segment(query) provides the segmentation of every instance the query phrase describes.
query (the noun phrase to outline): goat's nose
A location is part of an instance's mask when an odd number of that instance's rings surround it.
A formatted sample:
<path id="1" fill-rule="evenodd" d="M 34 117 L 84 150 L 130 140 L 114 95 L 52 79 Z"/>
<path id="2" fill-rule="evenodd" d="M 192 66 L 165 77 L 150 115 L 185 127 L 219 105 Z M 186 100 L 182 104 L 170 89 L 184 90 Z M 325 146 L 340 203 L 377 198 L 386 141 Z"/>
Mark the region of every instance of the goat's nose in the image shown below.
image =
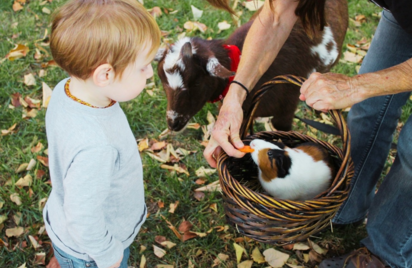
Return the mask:
<path id="1" fill-rule="evenodd" d="M 185 125 L 182 118 L 178 117 L 180 118 L 169 119 L 168 122 L 169 129 L 173 131 L 180 131 Z"/>

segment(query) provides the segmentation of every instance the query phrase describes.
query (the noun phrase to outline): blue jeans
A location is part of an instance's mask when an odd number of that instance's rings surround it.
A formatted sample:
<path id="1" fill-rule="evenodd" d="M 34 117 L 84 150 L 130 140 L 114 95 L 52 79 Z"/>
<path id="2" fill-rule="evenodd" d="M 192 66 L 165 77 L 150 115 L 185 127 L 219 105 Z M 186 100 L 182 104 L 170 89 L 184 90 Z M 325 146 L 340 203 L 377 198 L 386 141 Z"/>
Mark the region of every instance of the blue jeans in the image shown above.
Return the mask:
<path id="1" fill-rule="evenodd" d="M 86 261 L 75 257 L 68 254 L 53 244 L 54 254 L 54 255 L 59 263 L 61 268 L 86 268 L 97 267 L 97 264 L 93 261 Z M 122 268 L 128 268 L 127 262 L 129 257 L 130 251 L 129 247 L 124 250 L 123 257 L 122 261 L 119 267 Z"/>
<path id="2" fill-rule="evenodd" d="M 353 106 L 348 115 L 348 125 L 351 135 L 351 155 L 355 165 L 355 174 L 352 180 L 352 189 L 347 200 L 343 204 L 334 219 L 333 223 L 346 224 L 351 223 L 364 219 L 368 212 L 367 232 L 369 236 L 361 241 L 370 251 L 384 260 L 392 267 L 412 267 L 412 115 L 408 119 L 399 135 L 397 155 L 395 161 L 376 194 L 375 190 L 389 152 L 394 133 L 404 105 L 409 98 L 410 92 L 371 98 Z M 384 11 L 376 31 L 369 50 L 361 66 L 360 73 L 372 72 L 384 69 L 401 63 L 412 58 L 412 36 L 405 32 L 398 24 L 390 12 Z"/>

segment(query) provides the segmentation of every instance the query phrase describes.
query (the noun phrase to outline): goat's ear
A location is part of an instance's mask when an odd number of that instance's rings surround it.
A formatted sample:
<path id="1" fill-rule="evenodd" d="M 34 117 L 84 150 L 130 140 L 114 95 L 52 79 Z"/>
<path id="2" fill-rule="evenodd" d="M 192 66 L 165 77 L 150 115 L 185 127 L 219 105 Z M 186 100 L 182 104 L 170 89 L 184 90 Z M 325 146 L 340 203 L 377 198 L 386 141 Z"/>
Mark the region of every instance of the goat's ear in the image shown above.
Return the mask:
<path id="1" fill-rule="evenodd" d="M 191 58 L 193 56 L 192 51 L 192 46 L 190 42 L 186 42 L 182 47 L 180 53 L 180 58 Z"/>
<path id="2" fill-rule="evenodd" d="M 154 58 L 154 61 L 158 62 L 163 58 L 164 54 L 165 53 L 167 49 L 164 46 L 163 48 L 159 48 Z"/>
<path id="3" fill-rule="evenodd" d="M 235 72 L 233 72 L 224 67 L 215 57 L 210 57 L 212 58 L 209 58 L 206 68 L 209 73 L 213 76 L 219 77 L 222 78 L 228 78 L 235 75 Z"/>

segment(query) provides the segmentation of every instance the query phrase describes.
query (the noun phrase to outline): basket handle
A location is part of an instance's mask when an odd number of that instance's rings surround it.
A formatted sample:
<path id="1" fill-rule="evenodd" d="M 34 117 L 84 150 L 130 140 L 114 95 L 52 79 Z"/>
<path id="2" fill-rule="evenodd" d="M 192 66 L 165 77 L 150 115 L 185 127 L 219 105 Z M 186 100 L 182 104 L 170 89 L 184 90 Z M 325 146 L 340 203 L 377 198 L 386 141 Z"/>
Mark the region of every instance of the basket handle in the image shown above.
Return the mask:
<path id="1" fill-rule="evenodd" d="M 248 112 L 245 114 L 245 118 L 247 118 L 246 124 L 242 124 L 240 132 L 241 134 L 241 139 L 245 138 L 249 129 L 252 131 L 254 115 L 259 104 L 264 94 L 268 91 L 274 88 L 273 85 L 278 84 L 290 83 L 301 87 L 306 78 L 301 77 L 292 75 L 281 75 L 273 78 L 269 81 L 265 83 L 257 90 L 253 96 L 252 103 L 250 107 Z M 340 110 L 329 110 L 328 112 L 331 117 L 335 123 L 340 132 L 342 140 L 342 150 L 344 155 L 342 164 L 335 178 L 336 181 L 341 175 L 346 176 L 347 171 L 350 157 L 350 135 L 345 121 L 343 118 Z M 329 195 L 332 193 L 340 186 L 343 181 L 342 180 L 330 191 Z"/>

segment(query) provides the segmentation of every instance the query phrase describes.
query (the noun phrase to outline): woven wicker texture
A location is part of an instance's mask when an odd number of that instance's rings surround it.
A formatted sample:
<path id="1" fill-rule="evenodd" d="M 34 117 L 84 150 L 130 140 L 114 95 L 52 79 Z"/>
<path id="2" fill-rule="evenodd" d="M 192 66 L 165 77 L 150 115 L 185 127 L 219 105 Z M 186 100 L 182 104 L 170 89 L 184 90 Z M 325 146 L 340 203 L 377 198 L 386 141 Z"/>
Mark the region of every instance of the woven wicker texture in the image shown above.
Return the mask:
<path id="1" fill-rule="evenodd" d="M 253 135 L 252 129 L 254 112 L 261 99 L 268 90 L 276 90 L 273 84 L 286 83 L 292 83 L 301 86 L 305 79 L 294 76 L 278 76 L 263 85 L 255 95 L 250 111 L 246 114 L 248 121 L 241 129 L 242 137 L 244 137 L 249 129 L 252 134 L 242 139 L 247 146 L 253 139 L 274 140 L 280 139 L 285 145 L 292 147 L 305 142 L 312 142 L 320 145 L 326 149 L 333 158 L 338 171 L 331 185 L 328 190 L 320 194 L 314 200 L 296 201 L 276 199 L 264 193 L 258 180 L 258 170 L 249 154 L 240 159 L 229 157 L 224 151 L 218 156 L 218 164 L 219 178 L 223 193 L 223 202 L 227 221 L 239 232 L 260 242 L 278 245 L 284 245 L 304 240 L 329 226 L 332 219 L 340 206 L 347 197 L 354 169 L 350 156 L 350 136 L 345 122 L 339 110 L 333 110 L 329 112 L 332 119 L 341 133 L 342 141 L 342 149 L 328 143 L 294 131 L 285 132 L 281 131 L 260 132 Z"/>

